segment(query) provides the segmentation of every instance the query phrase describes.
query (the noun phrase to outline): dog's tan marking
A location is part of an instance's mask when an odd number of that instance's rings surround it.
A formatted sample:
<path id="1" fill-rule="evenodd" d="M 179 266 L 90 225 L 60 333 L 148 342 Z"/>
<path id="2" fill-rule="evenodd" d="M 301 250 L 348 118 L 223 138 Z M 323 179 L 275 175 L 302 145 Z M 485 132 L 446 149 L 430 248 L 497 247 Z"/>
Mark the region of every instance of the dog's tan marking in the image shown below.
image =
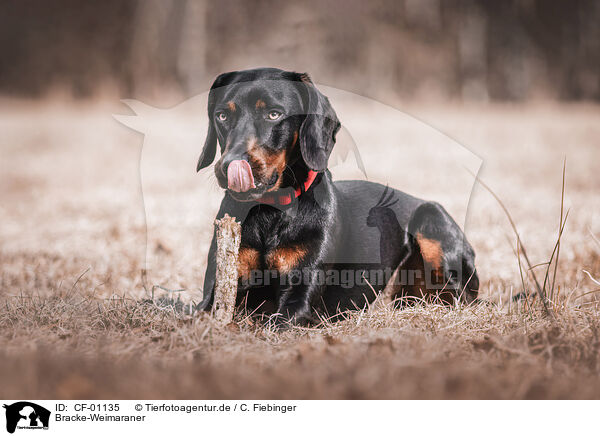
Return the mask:
<path id="1" fill-rule="evenodd" d="M 282 183 L 283 173 L 285 169 L 286 165 L 286 158 L 287 152 L 284 148 L 283 150 L 276 152 L 271 153 L 267 153 L 266 163 L 268 167 L 274 169 L 270 172 L 269 177 L 271 177 L 276 170 L 278 173 L 278 178 L 274 186 L 270 190 L 270 191 L 278 189 Z"/>
<path id="2" fill-rule="evenodd" d="M 248 247 L 240 247 L 239 251 L 238 260 L 238 278 L 247 280 L 250 276 L 251 271 L 259 269 L 260 265 L 260 255 L 258 250 Z"/>
<path id="3" fill-rule="evenodd" d="M 308 73 L 303 73 L 300 75 L 300 79 L 302 82 L 312 84 L 312 81 Z"/>
<path id="4" fill-rule="evenodd" d="M 236 112 L 236 108 L 237 110 L 235 103 L 233 101 L 229 101 L 227 104 L 228 107 L 231 112 Z"/>
<path id="5" fill-rule="evenodd" d="M 268 253 L 266 260 L 269 267 L 275 269 L 281 273 L 287 273 L 297 267 L 301 261 L 309 251 L 301 244 L 295 246 L 279 247 Z"/>
<path id="6" fill-rule="evenodd" d="M 248 146 L 247 150 L 251 167 L 259 169 L 259 174 L 265 179 L 269 180 L 273 175 L 276 170 L 278 173 L 278 178 L 273 187 L 268 190 L 271 191 L 278 189 L 281 185 L 283 173 L 285 169 L 286 165 L 287 150 L 285 149 L 278 151 L 271 151 L 259 145 L 255 137 L 248 138 Z"/>
<path id="7" fill-rule="evenodd" d="M 416 238 L 419 244 L 421 253 L 424 260 L 430 264 L 437 270 L 441 267 L 442 261 L 443 252 L 440 241 L 438 241 L 431 239 L 425 238 L 421 233 L 417 233 Z"/>
<path id="8" fill-rule="evenodd" d="M 258 173 L 263 174 L 267 171 L 266 164 L 266 150 L 258 144 L 256 137 L 250 136 L 247 141 L 247 152 L 249 157 L 249 161 L 253 169 L 258 168 Z"/>
<path id="9" fill-rule="evenodd" d="M 255 105 L 256 109 L 264 108 L 266 107 L 266 103 L 260 99 L 258 99 Z"/>

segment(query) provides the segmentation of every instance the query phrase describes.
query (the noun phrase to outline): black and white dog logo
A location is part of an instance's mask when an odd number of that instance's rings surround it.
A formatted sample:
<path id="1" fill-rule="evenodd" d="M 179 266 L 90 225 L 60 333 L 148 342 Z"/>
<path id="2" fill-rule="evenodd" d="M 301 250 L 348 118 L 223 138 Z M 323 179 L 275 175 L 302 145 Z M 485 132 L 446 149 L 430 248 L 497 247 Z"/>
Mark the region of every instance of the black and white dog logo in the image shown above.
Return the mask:
<path id="1" fill-rule="evenodd" d="M 50 416 L 50 411 L 43 407 L 31 402 L 21 401 L 8 405 L 2 405 L 6 410 L 6 428 L 9 433 L 14 433 L 17 428 L 22 429 L 48 429 Z"/>

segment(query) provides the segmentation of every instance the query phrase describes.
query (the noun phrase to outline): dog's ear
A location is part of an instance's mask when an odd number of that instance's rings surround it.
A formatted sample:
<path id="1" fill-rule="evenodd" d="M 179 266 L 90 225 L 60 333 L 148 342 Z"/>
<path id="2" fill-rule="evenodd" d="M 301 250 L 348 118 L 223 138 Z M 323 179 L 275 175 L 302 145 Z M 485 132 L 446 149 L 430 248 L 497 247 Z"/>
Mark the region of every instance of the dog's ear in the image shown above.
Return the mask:
<path id="1" fill-rule="evenodd" d="M 213 83 L 210 90 L 208 98 L 208 130 L 207 135 L 203 149 L 197 164 L 197 172 L 211 164 L 215 158 L 217 141 L 217 133 L 214 121 L 214 109 L 217 97 L 218 89 L 231 83 L 237 72 L 233 72 L 225 73 L 218 76 Z"/>
<path id="2" fill-rule="evenodd" d="M 213 117 L 210 114 L 211 111 L 209 111 L 208 131 L 203 150 L 199 158 L 197 165 L 197 172 L 206 167 L 210 165 L 213 161 L 215 157 L 216 153 L 216 146 L 217 140 Z"/>
<path id="3" fill-rule="evenodd" d="M 327 167 L 328 159 L 335 143 L 335 138 L 337 133 L 340 128 L 340 123 L 329 101 L 315 86 L 308 75 L 305 73 L 300 75 L 301 79 L 305 86 L 307 91 L 307 100 L 305 104 L 305 109 L 306 116 L 300 129 L 299 137 L 300 147 L 303 159 L 309 168 L 315 171 L 324 171 Z"/>

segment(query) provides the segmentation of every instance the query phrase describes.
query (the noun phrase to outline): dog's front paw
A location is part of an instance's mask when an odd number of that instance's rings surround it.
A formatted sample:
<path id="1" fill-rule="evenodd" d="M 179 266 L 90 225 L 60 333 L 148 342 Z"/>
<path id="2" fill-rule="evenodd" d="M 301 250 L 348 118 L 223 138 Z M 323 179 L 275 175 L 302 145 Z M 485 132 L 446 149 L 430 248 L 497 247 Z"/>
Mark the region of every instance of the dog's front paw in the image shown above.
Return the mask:
<path id="1" fill-rule="evenodd" d="M 278 331 L 282 331 L 291 329 L 296 326 L 300 327 L 304 327 L 310 325 L 311 319 L 310 317 L 299 315 L 287 315 L 279 312 L 271 315 L 267 321 L 265 326 L 266 328 Z"/>
<path id="2" fill-rule="evenodd" d="M 275 313 L 270 315 L 265 325 L 266 329 L 277 331 L 281 331 L 290 329 L 293 325 L 290 319 L 286 317 L 281 313 Z"/>

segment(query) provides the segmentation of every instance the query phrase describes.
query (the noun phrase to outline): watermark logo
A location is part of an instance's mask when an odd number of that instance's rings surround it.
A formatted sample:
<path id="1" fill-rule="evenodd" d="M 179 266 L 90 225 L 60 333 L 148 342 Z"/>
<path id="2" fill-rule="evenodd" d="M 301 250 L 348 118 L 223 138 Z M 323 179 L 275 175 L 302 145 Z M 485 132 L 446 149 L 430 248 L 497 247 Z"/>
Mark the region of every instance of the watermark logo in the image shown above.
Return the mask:
<path id="1" fill-rule="evenodd" d="M 4 405 L 6 418 L 6 429 L 8 433 L 14 433 L 16 429 L 23 430 L 48 429 L 51 412 L 45 408 L 35 403 L 25 401 L 21 401 L 8 405 Z"/>
<path id="2" fill-rule="evenodd" d="M 376 255 L 361 249 L 360 241 L 347 241 L 347 249 L 338 251 L 334 259 L 325 258 L 322 263 L 374 264 L 385 269 L 395 261 L 387 246 L 397 235 L 389 235 L 389 229 L 406 225 L 406 217 L 394 213 L 397 203 L 410 200 L 410 196 L 394 193 L 394 188 L 418 197 L 442 203 L 457 223 L 464 225 L 474 182 L 473 174 L 478 174 L 482 160 L 458 142 L 424 122 L 402 111 L 363 96 L 327 86 L 317 85 L 321 92 L 327 96 L 342 125 L 327 164 L 334 180 L 366 180 L 381 184 L 381 190 L 373 190 L 372 202 L 350 212 L 363 224 L 357 239 L 380 241 L 380 250 Z M 146 240 L 144 267 L 151 283 L 159 283 L 170 289 L 189 288 L 190 283 L 202 283 L 205 262 L 213 233 L 213 222 L 224 194 L 211 166 L 196 173 L 196 165 L 210 131 L 207 113 L 208 93 L 203 93 L 186 100 L 173 107 L 161 109 L 133 100 L 123 100 L 134 114 L 113 116 L 116 120 L 144 135 L 140 158 L 140 180 L 145 212 Z M 236 219 L 243 222 L 252 203 L 241 203 Z M 315 201 L 328 201 L 328 196 L 319 196 L 318 185 L 315 189 Z M 284 208 L 293 215 L 296 202 Z M 216 149 L 214 159 L 218 159 L 221 153 Z"/>

